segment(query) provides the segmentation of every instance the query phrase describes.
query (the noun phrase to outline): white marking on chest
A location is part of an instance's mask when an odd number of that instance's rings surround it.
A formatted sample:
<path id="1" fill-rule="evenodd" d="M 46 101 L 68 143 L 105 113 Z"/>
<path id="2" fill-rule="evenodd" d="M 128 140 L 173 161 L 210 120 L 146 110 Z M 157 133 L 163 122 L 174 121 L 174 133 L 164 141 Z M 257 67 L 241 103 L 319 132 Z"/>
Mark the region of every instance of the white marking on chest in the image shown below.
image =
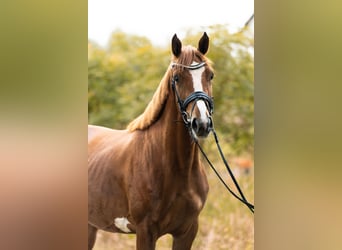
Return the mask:
<path id="1" fill-rule="evenodd" d="M 191 70 L 189 71 L 192 76 L 194 91 L 203 91 L 202 82 L 202 75 L 205 69 L 206 68 L 202 67 L 194 70 Z M 200 112 L 201 119 L 205 120 L 207 119 L 207 115 L 206 114 L 207 108 L 203 100 L 199 100 L 196 104 Z M 194 65 L 199 64 L 196 62 L 194 62 L 190 65 Z"/>
<path id="2" fill-rule="evenodd" d="M 114 221 L 115 226 L 122 231 L 126 233 L 130 233 L 132 231 L 127 227 L 128 223 L 129 225 L 130 223 L 127 218 L 123 217 L 119 218 L 115 218 Z"/>

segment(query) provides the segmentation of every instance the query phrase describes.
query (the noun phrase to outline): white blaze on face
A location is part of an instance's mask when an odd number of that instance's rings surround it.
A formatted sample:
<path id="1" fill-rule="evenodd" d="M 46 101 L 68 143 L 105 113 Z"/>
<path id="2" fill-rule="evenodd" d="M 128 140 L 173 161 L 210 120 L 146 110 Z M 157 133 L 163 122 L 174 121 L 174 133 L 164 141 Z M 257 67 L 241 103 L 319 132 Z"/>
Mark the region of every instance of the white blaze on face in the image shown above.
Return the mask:
<path id="1" fill-rule="evenodd" d="M 195 91 L 203 91 L 202 82 L 201 83 L 202 75 L 203 71 L 204 73 L 205 68 L 203 67 L 193 70 L 188 71 L 191 73 L 193 82 L 194 90 Z M 207 121 L 208 118 L 206 114 L 207 108 L 204 101 L 202 100 L 200 100 L 196 102 L 196 103 L 200 113 L 200 119 L 204 121 Z M 194 62 L 190 65 L 194 65 L 199 64 L 196 62 Z"/>
<path id="2" fill-rule="evenodd" d="M 128 223 L 129 225 L 130 223 L 127 218 L 123 217 L 119 218 L 115 218 L 114 223 L 117 228 L 126 233 L 130 233 L 132 231 L 127 227 Z"/>

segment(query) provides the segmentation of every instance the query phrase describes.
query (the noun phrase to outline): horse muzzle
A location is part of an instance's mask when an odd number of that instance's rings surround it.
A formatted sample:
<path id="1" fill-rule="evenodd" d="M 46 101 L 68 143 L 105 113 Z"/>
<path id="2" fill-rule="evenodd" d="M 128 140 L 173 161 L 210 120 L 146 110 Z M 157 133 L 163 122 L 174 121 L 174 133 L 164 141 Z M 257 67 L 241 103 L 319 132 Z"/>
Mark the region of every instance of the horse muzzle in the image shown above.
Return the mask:
<path id="1" fill-rule="evenodd" d="M 207 119 L 197 118 L 193 118 L 191 122 L 191 128 L 193 132 L 197 137 L 202 138 L 206 138 L 210 132 L 213 128 L 213 125 L 211 117 L 207 117 Z"/>

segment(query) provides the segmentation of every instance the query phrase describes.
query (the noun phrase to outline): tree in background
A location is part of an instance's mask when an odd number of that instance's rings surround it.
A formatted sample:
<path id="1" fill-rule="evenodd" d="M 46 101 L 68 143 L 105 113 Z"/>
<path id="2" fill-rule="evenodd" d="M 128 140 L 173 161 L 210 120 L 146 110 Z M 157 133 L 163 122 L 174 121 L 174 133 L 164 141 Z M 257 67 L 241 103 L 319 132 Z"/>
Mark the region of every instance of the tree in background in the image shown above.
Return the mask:
<path id="1" fill-rule="evenodd" d="M 112 35 L 107 49 L 101 48 L 90 42 L 88 48 L 88 103 L 89 123 L 120 129 L 125 128 L 127 124 L 142 112 L 150 100 L 170 62 L 171 54 L 169 47 L 162 48 L 153 46 L 147 38 L 140 36 L 127 34 L 121 31 L 115 31 Z M 254 60 L 253 51 L 254 45 L 253 38 L 248 29 L 233 34 L 229 32 L 225 26 L 218 25 L 210 27 L 206 30 L 211 40 L 208 56 L 214 63 L 215 74 L 213 88 L 215 107 L 214 116 L 215 128 L 218 133 L 225 136 L 220 136 L 220 141 L 224 141 L 235 153 L 239 154 L 244 152 L 253 153 L 254 135 Z M 198 38 L 202 35 L 202 31 L 193 31 L 188 31 L 183 43 L 196 45 Z"/>
<path id="2" fill-rule="evenodd" d="M 103 49 L 89 42 L 88 51 L 88 105 L 89 123 L 102 125 L 108 127 L 123 128 L 136 116 L 143 111 L 145 105 L 152 96 L 154 90 L 158 85 L 158 77 L 164 73 L 162 69 L 163 65 L 166 65 L 164 51 L 153 47 L 150 41 L 146 38 L 138 36 L 126 34 L 120 31 L 113 32 L 108 49 Z"/>

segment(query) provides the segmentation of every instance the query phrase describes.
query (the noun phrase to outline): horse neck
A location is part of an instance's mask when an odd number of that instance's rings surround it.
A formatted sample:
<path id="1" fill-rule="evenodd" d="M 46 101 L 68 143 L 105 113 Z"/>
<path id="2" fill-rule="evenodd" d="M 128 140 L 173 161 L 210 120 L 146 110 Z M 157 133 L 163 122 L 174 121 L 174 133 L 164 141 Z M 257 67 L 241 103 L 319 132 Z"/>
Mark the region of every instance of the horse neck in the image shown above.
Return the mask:
<path id="1" fill-rule="evenodd" d="M 163 155 L 167 157 L 167 161 L 174 164 L 171 164 L 173 168 L 178 168 L 178 171 L 184 172 L 189 172 L 195 165 L 196 167 L 199 160 L 198 150 L 190 135 L 188 130 L 185 126 L 182 119 L 181 115 L 176 103 L 175 98 L 174 92 L 170 90 L 163 112 L 158 122 L 156 127 L 159 131 L 157 140 L 159 141 L 157 145 L 163 149 Z"/>

